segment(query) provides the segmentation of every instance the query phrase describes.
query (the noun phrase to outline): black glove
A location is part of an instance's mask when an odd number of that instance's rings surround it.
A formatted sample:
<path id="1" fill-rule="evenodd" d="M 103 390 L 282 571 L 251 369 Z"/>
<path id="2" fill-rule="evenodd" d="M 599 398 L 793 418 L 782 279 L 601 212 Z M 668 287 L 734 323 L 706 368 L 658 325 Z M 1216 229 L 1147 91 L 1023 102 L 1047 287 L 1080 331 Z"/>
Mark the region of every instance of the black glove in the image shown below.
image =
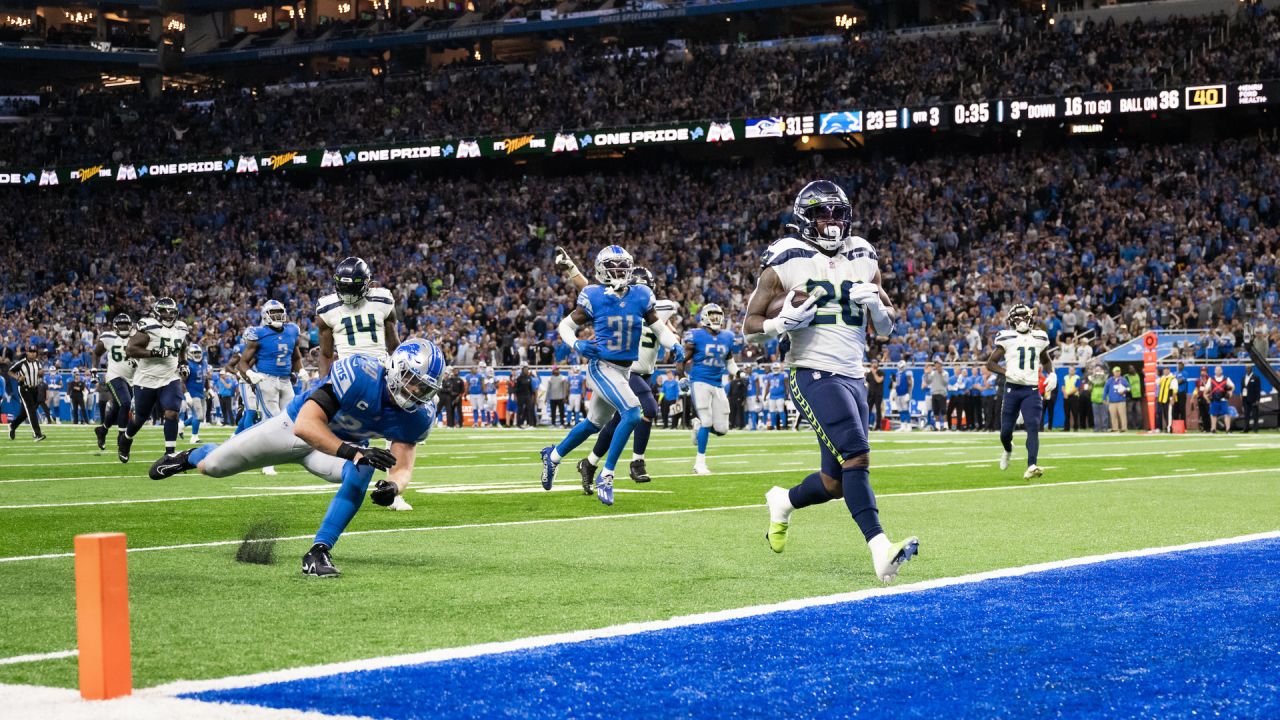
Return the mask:
<path id="1" fill-rule="evenodd" d="M 358 454 L 363 456 L 359 464 L 368 464 L 378 470 L 387 471 L 396 464 L 395 456 L 385 449 L 359 446 L 349 442 L 343 442 L 338 449 L 336 455 L 341 458 L 351 460 Z"/>
<path id="2" fill-rule="evenodd" d="M 396 485 L 388 480 L 384 479 L 379 479 L 375 484 L 375 488 L 370 494 L 370 500 L 377 505 L 386 507 L 391 505 L 398 494 L 398 489 Z"/>

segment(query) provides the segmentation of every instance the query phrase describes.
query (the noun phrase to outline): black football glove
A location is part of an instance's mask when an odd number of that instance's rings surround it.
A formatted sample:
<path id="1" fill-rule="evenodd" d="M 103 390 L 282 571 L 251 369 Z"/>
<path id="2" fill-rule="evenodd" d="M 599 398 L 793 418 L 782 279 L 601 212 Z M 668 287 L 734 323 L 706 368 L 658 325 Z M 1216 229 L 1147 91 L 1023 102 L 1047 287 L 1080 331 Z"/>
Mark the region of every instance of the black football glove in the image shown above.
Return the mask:
<path id="1" fill-rule="evenodd" d="M 387 507 L 391 505 L 398 493 L 398 489 L 396 485 L 390 481 L 385 479 L 379 479 L 375 484 L 375 488 L 370 494 L 370 500 L 377 505 Z"/>
<path id="2" fill-rule="evenodd" d="M 334 455 L 343 459 L 352 460 L 359 454 L 363 456 L 358 464 L 367 464 L 378 470 L 387 471 L 396 464 L 395 456 L 387 450 L 378 448 L 360 446 L 350 442 L 342 442 Z"/>

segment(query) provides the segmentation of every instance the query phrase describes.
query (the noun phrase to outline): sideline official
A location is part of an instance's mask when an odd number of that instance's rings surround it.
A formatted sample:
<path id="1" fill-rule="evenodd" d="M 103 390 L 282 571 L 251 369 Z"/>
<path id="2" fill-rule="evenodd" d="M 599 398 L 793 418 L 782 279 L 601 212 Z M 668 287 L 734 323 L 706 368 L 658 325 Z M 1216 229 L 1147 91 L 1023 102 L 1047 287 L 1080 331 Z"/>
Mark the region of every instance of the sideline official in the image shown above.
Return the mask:
<path id="1" fill-rule="evenodd" d="M 15 439 L 18 427 L 25 421 L 30 421 L 34 440 L 38 442 L 46 439 L 40 428 L 37 412 L 38 400 L 37 394 L 43 373 L 39 357 L 39 348 L 33 346 L 28 349 L 25 357 L 12 364 L 8 373 L 19 383 L 20 410 L 9 426 L 9 436 L 11 440 Z"/>

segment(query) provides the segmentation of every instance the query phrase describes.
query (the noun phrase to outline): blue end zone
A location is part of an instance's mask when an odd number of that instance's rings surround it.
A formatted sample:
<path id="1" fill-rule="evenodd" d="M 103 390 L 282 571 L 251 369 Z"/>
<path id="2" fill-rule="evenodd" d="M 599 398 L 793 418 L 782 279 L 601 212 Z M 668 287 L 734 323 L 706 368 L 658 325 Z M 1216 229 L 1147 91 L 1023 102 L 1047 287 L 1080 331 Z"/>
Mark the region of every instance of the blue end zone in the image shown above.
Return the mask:
<path id="1" fill-rule="evenodd" d="M 1079 567 L 730 621 L 425 665 L 409 666 L 187 696 L 198 699 L 383 718 L 582 717 L 972 717 L 1280 717 L 1280 539 Z"/>

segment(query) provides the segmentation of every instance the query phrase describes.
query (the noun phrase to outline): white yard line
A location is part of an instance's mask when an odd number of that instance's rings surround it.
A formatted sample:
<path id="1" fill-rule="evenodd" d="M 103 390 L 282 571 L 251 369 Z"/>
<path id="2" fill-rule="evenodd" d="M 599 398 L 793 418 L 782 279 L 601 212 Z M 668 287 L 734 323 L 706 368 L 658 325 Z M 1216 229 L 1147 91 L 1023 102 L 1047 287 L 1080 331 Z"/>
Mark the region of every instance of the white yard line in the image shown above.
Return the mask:
<path id="1" fill-rule="evenodd" d="M 555 524 L 691 514 L 762 508 L 761 504 L 741 505 L 572 517 L 448 525 L 389 528 L 346 532 L 343 537 L 409 532 L 429 532 Z M 1202 477 L 1216 477 L 1265 473 L 1274 474 L 1280 473 L 1280 467 L 1172 475 L 1141 476 L 1052 483 L 1041 483 L 973 488 L 966 488 L 878 494 L 879 498 L 909 498 L 939 495 L 1013 491 L 1070 487 L 1097 484 L 1110 484 L 1156 480 L 1177 480 Z M 243 539 L 129 548 L 128 553 L 204 548 L 239 545 Z M 73 557 L 74 553 L 54 553 L 39 555 L 0 557 L 0 563 L 65 558 Z M 274 538 L 279 541 L 311 540 L 314 535 L 300 535 Z"/>
<path id="2" fill-rule="evenodd" d="M 67 650 L 61 651 L 16 656 L 5 658 L 0 658 L 0 666 L 7 665 L 21 664 L 54 660 L 78 656 L 78 650 Z"/>
<path id="3" fill-rule="evenodd" d="M 893 586 L 673 617 L 665 620 L 629 623 L 599 628 L 399 655 L 266 672 L 208 680 L 173 682 L 140 691 L 140 695 L 174 696 L 181 694 L 249 687 L 400 666 L 439 662 L 634 635 L 656 631 L 697 626 L 802 609 L 869 600 L 873 598 L 921 592 L 1006 578 L 1019 577 L 1074 567 L 1280 538 L 1280 530 L 1221 539 L 1079 557 Z"/>
<path id="4" fill-rule="evenodd" d="M 87 701 L 80 698 L 78 691 L 72 689 L 0 684 L 0 706 L 5 709 L 5 718 L 55 720 L 172 720 L 177 717 L 186 720 L 369 720 L 348 716 L 334 716 L 316 712 L 229 703 L 214 703 L 141 693 L 106 701 Z"/>

